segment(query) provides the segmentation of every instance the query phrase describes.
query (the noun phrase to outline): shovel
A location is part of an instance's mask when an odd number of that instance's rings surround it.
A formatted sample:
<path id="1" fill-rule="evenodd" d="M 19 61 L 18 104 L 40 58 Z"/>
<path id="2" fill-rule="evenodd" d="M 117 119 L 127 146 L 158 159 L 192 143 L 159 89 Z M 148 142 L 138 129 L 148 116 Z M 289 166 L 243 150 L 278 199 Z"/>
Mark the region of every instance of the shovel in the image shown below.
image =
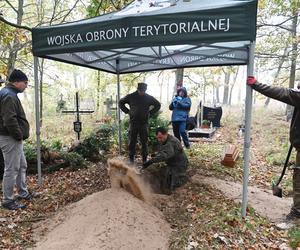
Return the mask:
<path id="1" fill-rule="evenodd" d="M 288 165 L 289 160 L 293 147 L 294 146 L 290 145 L 288 153 L 286 159 L 281 175 L 276 184 L 275 183 L 273 180 L 272 187 L 273 195 L 278 197 L 282 198 L 282 189 L 279 185 L 285 174 L 286 169 Z"/>

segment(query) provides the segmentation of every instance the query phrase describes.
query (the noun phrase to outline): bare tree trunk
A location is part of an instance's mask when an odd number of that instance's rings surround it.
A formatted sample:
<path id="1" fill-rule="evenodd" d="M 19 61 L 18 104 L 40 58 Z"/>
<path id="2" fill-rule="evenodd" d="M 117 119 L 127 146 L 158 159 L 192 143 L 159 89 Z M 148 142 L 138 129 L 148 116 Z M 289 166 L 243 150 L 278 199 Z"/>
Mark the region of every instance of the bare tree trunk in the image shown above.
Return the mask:
<path id="1" fill-rule="evenodd" d="M 160 97 L 159 98 L 161 104 L 162 101 L 162 92 L 164 79 L 163 75 L 164 77 L 163 72 L 165 71 L 161 71 L 158 76 L 158 81 L 160 89 Z"/>
<path id="2" fill-rule="evenodd" d="M 7 66 L 8 75 L 12 72 L 15 67 L 15 65 L 17 57 L 18 52 L 19 42 L 16 36 L 15 36 L 11 47 L 10 47 L 8 59 Z M 23 7 L 24 1 L 22 0 L 18 0 L 17 19 L 17 25 L 20 25 L 21 27 L 24 12 L 23 11 Z"/>
<path id="3" fill-rule="evenodd" d="M 77 92 L 78 90 L 78 79 L 77 75 L 78 77 L 77 71 L 76 73 L 74 70 L 73 75 L 74 85 Z"/>
<path id="4" fill-rule="evenodd" d="M 239 67 L 234 76 L 233 82 L 230 89 L 229 98 L 229 105 L 231 105 L 232 101 L 232 97 L 233 89 L 236 83 L 237 78 L 239 71 Z"/>
<path id="5" fill-rule="evenodd" d="M 228 104 L 229 90 L 230 73 L 229 71 L 228 71 L 224 71 L 225 76 L 224 87 L 223 102 L 224 105 Z"/>
<path id="6" fill-rule="evenodd" d="M 169 77 L 167 77 L 168 81 L 167 79 L 167 104 L 169 104 L 169 88 L 170 82 L 169 81 Z"/>
<path id="7" fill-rule="evenodd" d="M 289 88 L 294 88 L 295 83 L 296 69 L 296 63 L 298 54 L 297 49 L 298 49 L 297 32 L 297 26 L 299 10 L 296 7 L 296 9 L 293 14 L 294 14 L 292 21 L 292 32 L 291 30 L 293 42 L 292 43 L 292 51 L 291 66 L 290 71 Z M 289 105 L 287 105 L 287 115 L 292 112 L 292 107 Z"/>
<path id="8" fill-rule="evenodd" d="M 40 95 L 40 123 L 42 127 L 43 110 L 43 78 L 44 64 L 44 60 L 43 57 L 40 61 L 39 70 L 40 77 L 39 79 Z"/>
<path id="9" fill-rule="evenodd" d="M 219 89 L 219 85 L 218 85 L 214 88 L 216 88 L 216 92 L 215 90 L 216 96 L 216 102 L 219 103 L 220 103 L 220 98 Z"/>
<path id="10" fill-rule="evenodd" d="M 289 46 L 285 47 L 283 54 L 279 62 L 279 64 L 277 70 L 275 74 L 274 79 L 272 84 L 274 84 L 276 81 L 280 73 L 284 62 L 285 62 L 288 51 L 288 47 Z M 270 102 L 270 98 L 267 98 L 265 102 L 264 107 L 267 107 L 268 106 Z"/>
<path id="11" fill-rule="evenodd" d="M 173 95 L 175 95 L 177 93 L 177 89 L 181 87 L 182 87 L 183 83 L 183 81 L 184 69 L 182 68 L 178 69 L 176 69 L 176 73 L 175 71 L 176 77 L 174 87 Z"/>
<path id="12" fill-rule="evenodd" d="M 97 99 L 96 108 L 96 112 L 99 112 L 100 104 L 100 71 L 98 71 L 97 74 Z"/>

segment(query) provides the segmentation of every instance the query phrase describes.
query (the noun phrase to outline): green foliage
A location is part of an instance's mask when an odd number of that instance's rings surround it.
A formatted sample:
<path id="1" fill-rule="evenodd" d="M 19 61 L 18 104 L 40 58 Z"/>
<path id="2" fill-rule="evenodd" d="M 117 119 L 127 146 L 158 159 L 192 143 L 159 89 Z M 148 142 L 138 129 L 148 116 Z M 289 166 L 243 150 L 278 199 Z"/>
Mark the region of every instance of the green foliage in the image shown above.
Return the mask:
<path id="1" fill-rule="evenodd" d="M 115 128 L 110 124 L 101 124 L 99 128 L 96 133 L 97 137 L 98 139 L 99 137 L 99 146 L 100 150 L 107 151 L 109 151 L 111 146 L 113 142 L 113 134 L 115 130 Z"/>
<path id="2" fill-rule="evenodd" d="M 269 152 L 266 156 L 266 160 L 268 164 L 272 166 L 277 165 L 279 166 L 284 164 L 285 158 L 286 156 L 281 152 L 276 152 L 273 151 Z"/>
<path id="3" fill-rule="evenodd" d="M 56 112 L 58 112 L 58 113 L 62 111 L 67 109 L 66 105 L 66 101 L 62 100 L 59 100 L 57 103 Z"/>
<path id="4" fill-rule="evenodd" d="M 165 119 L 160 116 L 161 112 L 158 112 L 151 117 L 150 116 L 149 123 L 149 134 L 148 138 L 149 142 L 148 141 L 149 146 L 153 149 L 156 145 L 157 147 L 157 142 L 155 132 L 158 127 L 163 127 L 167 128 L 169 123 L 169 121 Z M 127 142 L 128 141 L 129 131 L 129 118 L 127 117 L 123 120 L 122 135 L 123 141 Z"/>
<path id="5" fill-rule="evenodd" d="M 210 121 L 208 120 L 203 120 L 202 123 L 202 125 L 209 126 L 210 125 Z"/>
<path id="6" fill-rule="evenodd" d="M 24 144 L 24 153 L 27 161 L 30 162 L 35 162 L 37 158 L 37 154 L 35 145 L 31 142 L 29 141 L 25 143 Z"/>
<path id="7" fill-rule="evenodd" d="M 70 152 L 68 153 L 63 153 L 62 155 L 62 159 L 66 161 L 68 167 L 72 170 L 76 170 L 80 169 L 86 165 L 84 158 L 79 154 L 75 152 Z"/>
<path id="8" fill-rule="evenodd" d="M 129 3 L 133 1 L 131 0 L 112 0 L 114 1 L 108 0 L 101 0 L 103 1 L 95 0 L 91 0 L 90 3 L 90 4 L 87 8 L 87 16 L 90 17 L 94 17 L 103 14 L 108 13 L 113 11 L 122 9 L 125 6 Z"/>
<path id="9" fill-rule="evenodd" d="M 112 143 L 113 133 L 113 127 L 108 124 L 104 124 L 99 127 L 99 129 L 94 132 L 93 132 L 88 136 L 76 147 L 75 146 L 74 152 L 75 152 L 81 155 L 86 159 L 93 160 L 100 160 L 103 156 L 103 154 L 101 154 L 101 150 L 102 151 L 108 152 L 110 148 Z"/>
<path id="10" fill-rule="evenodd" d="M 300 244 L 300 232 L 297 228 L 293 228 L 289 230 L 288 235 L 290 239 L 290 247 L 292 247 L 292 249 L 297 249 L 297 248 Z"/>
<path id="11" fill-rule="evenodd" d="M 58 151 L 61 151 L 63 146 L 62 142 L 59 140 L 55 140 L 51 143 L 51 147 L 50 145 L 51 149 Z"/>
<path id="12" fill-rule="evenodd" d="M 163 127 L 167 128 L 169 123 L 169 121 L 165 119 L 160 116 L 161 112 L 157 112 L 156 114 L 151 117 L 150 116 L 149 123 L 149 143 L 150 147 L 154 147 L 158 145 L 157 144 L 156 136 L 155 132 L 158 127 Z"/>

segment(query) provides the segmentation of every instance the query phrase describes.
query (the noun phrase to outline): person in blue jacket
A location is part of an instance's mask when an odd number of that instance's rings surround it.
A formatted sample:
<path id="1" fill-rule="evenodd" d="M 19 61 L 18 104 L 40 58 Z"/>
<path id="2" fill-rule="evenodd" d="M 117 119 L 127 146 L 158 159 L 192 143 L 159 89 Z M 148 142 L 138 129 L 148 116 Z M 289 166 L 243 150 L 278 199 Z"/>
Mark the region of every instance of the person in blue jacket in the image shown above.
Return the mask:
<path id="1" fill-rule="evenodd" d="M 191 99 L 188 97 L 186 88 L 183 87 L 177 90 L 177 94 L 173 99 L 170 105 L 169 104 L 169 109 L 173 111 L 172 114 L 172 124 L 174 136 L 180 140 L 181 142 L 181 136 L 183 141 L 186 148 L 190 148 L 190 145 L 188 137 L 185 128 L 186 130 L 186 124 L 191 106 Z"/>

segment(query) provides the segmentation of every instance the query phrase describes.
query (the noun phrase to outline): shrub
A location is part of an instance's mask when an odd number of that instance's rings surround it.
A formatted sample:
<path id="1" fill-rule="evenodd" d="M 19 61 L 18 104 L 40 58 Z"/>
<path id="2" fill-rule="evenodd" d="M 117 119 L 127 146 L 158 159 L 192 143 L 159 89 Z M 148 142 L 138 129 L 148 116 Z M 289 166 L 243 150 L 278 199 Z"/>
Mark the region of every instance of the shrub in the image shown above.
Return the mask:
<path id="1" fill-rule="evenodd" d="M 157 112 L 154 116 L 150 117 L 149 122 L 149 128 L 148 145 L 150 146 L 150 150 L 153 150 L 157 145 L 158 144 L 156 138 L 155 132 L 158 127 L 168 127 L 169 121 L 161 117 L 160 116 L 161 112 Z M 130 126 L 129 118 L 127 117 L 123 120 L 122 133 L 122 137 L 124 142 L 126 142 L 128 141 L 129 133 L 129 124 Z"/>
<path id="2" fill-rule="evenodd" d="M 85 158 L 86 159 L 90 160 L 95 161 L 103 159 L 104 155 L 100 153 L 102 151 L 106 152 L 110 150 L 112 142 L 113 136 L 113 128 L 111 125 L 107 124 L 103 124 L 94 132 L 93 132 L 88 136 L 78 145 L 70 151 L 73 151 L 79 154 Z"/>
<path id="3" fill-rule="evenodd" d="M 28 141 L 29 142 L 24 143 L 24 152 L 27 162 L 36 162 L 37 156 L 36 147 L 32 142 Z"/>
<path id="4" fill-rule="evenodd" d="M 77 170 L 81 168 L 86 166 L 86 163 L 83 157 L 79 154 L 75 152 L 71 152 L 67 153 L 62 153 L 62 159 L 66 162 L 66 166 L 67 166 L 72 170 Z"/>
<path id="5" fill-rule="evenodd" d="M 51 143 L 50 148 L 57 151 L 61 151 L 63 147 L 63 143 L 59 140 L 55 140 Z"/>

